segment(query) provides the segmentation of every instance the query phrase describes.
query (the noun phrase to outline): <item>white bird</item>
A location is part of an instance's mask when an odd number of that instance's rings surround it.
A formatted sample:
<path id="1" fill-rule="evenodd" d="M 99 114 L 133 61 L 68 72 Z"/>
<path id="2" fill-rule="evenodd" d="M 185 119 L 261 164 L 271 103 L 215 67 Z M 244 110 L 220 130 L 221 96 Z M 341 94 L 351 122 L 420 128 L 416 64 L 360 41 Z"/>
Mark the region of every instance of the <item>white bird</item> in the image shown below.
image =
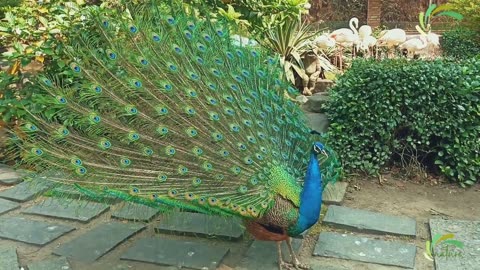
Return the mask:
<path id="1" fill-rule="evenodd" d="M 411 56 L 412 58 L 416 55 L 420 54 L 426 47 L 427 49 L 428 43 L 426 37 L 422 36 L 418 38 L 410 39 L 399 45 L 399 49 L 404 50 L 402 49 L 406 49 L 408 53 L 406 57 Z"/>
<path id="2" fill-rule="evenodd" d="M 361 39 L 365 39 L 367 37 L 372 35 L 372 30 L 371 26 L 367 25 L 362 25 L 358 30 L 359 38 Z"/>
<path id="3" fill-rule="evenodd" d="M 313 40 L 313 44 L 322 50 L 326 50 L 335 46 L 336 43 L 334 39 L 328 36 L 330 35 L 327 34 L 323 34 L 317 37 Z"/>
<path id="4" fill-rule="evenodd" d="M 356 44 L 358 43 L 359 39 L 358 32 L 357 30 L 359 21 L 356 17 L 350 19 L 349 24 L 350 29 L 346 28 L 344 28 L 338 29 L 329 34 L 330 38 L 334 39 L 337 44 L 341 47 L 340 56 L 340 69 L 342 69 L 342 65 L 343 49 L 346 47 L 352 47 Z"/>
<path id="5" fill-rule="evenodd" d="M 406 33 L 403 29 L 396 28 L 390 30 L 382 31 L 381 35 L 377 42 L 378 47 L 379 46 L 386 46 L 389 50 L 394 48 L 394 47 L 399 45 L 405 42 L 407 38 Z"/>
<path id="6" fill-rule="evenodd" d="M 368 36 L 360 40 L 359 49 L 364 52 L 367 52 L 367 55 L 370 56 L 372 55 L 372 51 L 377 42 L 377 40 L 375 37 L 371 36 Z"/>

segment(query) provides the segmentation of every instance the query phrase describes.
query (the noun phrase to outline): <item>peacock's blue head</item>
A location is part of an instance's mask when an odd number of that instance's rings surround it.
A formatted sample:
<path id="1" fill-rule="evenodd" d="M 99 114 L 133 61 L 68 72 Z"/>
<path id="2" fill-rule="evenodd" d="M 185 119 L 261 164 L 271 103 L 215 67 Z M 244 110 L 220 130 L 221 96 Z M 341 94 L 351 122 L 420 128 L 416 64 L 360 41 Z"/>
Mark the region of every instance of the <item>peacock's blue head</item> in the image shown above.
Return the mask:
<path id="1" fill-rule="evenodd" d="M 328 156 L 327 151 L 326 153 L 325 148 L 323 144 L 319 142 L 314 142 L 312 149 L 313 153 L 316 155 L 320 154 L 324 154 L 324 155 Z"/>

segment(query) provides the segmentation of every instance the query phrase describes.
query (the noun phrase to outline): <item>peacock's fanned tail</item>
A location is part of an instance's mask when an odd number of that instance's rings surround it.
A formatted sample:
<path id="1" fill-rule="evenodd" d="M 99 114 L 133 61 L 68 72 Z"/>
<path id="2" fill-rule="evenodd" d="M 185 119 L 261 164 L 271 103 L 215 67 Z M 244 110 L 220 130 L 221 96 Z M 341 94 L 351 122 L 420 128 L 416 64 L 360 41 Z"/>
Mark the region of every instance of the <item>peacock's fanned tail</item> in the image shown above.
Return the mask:
<path id="1" fill-rule="evenodd" d="M 74 185 L 84 193 L 101 194 L 150 205 L 181 207 L 202 212 L 249 217 L 259 217 L 272 206 L 275 193 L 270 186 L 278 179 L 271 172 L 283 171 L 295 179 L 303 177 L 312 139 L 302 113 L 296 105 L 284 97 L 284 91 L 296 91 L 282 79 L 282 72 L 276 60 L 258 49 L 232 46 L 228 29 L 223 23 L 197 19 L 180 12 L 165 12 L 163 5 L 139 6 L 131 10 L 131 17 L 117 15 L 109 16 L 95 11 L 92 16 L 97 22 L 92 28 L 72 38 L 70 43 L 71 69 L 75 75 L 70 84 L 55 77 L 41 77 L 40 82 L 47 94 L 37 97 L 37 102 L 56 111 L 51 115 L 32 116 L 32 121 L 22 126 L 27 136 L 17 136 L 18 143 L 22 148 L 22 160 L 38 171 L 63 172 L 48 179 L 64 184 Z"/>

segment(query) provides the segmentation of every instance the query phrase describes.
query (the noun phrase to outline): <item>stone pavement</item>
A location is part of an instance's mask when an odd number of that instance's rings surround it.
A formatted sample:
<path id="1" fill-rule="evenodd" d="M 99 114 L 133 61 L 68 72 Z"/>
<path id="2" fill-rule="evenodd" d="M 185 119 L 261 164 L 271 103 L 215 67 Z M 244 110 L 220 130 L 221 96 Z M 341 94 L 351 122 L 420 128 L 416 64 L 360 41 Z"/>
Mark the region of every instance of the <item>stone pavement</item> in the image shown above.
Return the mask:
<path id="1" fill-rule="evenodd" d="M 105 269 L 125 270 L 130 269 L 177 269 L 181 267 L 204 270 L 208 269 L 265 270 L 276 269 L 277 254 L 274 243 L 252 240 L 243 227 L 241 220 L 205 216 L 201 214 L 184 212 L 163 216 L 157 210 L 142 206 L 125 203 L 106 204 L 102 203 L 42 196 L 50 187 L 44 184 L 34 185 L 21 181 L 20 176 L 7 167 L 0 166 L 0 177 L 0 202 L 0 270 L 17 270 L 21 268 L 30 270 Z M 298 251 L 307 250 L 309 244 L 312 251 L 305 259 L 316 270 L 374 269 L 415 269 L 415 258 L 424 249 L 419 249 L 412 243 L 416 236 L 416 220 L 407 217 L 389 216 L 373 212 L 343 207 L 341 203 L 346 187 L 346 183 L 338 183 L 325 193 L 325 200 L 329 205 L 323 221 L 322 231 L 316 239 L 294 239 L 294 248 Z M 437 269 L 474 269 L 479 265 L 480 251 L 480 222 L 431 220 L 432 235 L 452 233 L 465 244 L 461 259 L 438 258 L 434 261 Z M 288 259 L 286 246 L 282 254 Z M 440 254 L 439 246 L 434 250 Z M 7 182 L 1 181 L 8 178 Z"/>

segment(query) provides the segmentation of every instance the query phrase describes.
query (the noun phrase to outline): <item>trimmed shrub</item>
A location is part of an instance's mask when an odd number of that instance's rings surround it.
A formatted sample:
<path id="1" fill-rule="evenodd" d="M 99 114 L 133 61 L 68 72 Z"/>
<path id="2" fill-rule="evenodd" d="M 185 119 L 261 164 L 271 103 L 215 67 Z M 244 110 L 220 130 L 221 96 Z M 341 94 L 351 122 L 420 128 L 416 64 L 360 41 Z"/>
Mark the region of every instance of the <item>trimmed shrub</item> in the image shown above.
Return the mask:
<path id="1" fill-rule="evenodd" d="M 369 174 L 377 174 L 383 167 L 408 158 L 413 158 L 428 167 L 463 185 L 472 185 L 480 176 L 480 58 L 458 62 L 442 60 L 430 61 L 411 61 L 400 59 L 378 61 L 372 60 L 357 60 L 330 91 L 331 101 L 325 106 L 331 123 L 329 128 L 330 144 L 340 155 L 347 171 L 361 170 Z"/>
<path id="2" fill-rule="evenodd" d="M 473 30 L 466 28 L 458 27 L 454 29 L 446 32 L 443 35 L 441 43 L 442 50 L 444 55 L 448 57 L 452 57 L 462 59 L 470 58 L 480 54 L 480 33 Z"/>

